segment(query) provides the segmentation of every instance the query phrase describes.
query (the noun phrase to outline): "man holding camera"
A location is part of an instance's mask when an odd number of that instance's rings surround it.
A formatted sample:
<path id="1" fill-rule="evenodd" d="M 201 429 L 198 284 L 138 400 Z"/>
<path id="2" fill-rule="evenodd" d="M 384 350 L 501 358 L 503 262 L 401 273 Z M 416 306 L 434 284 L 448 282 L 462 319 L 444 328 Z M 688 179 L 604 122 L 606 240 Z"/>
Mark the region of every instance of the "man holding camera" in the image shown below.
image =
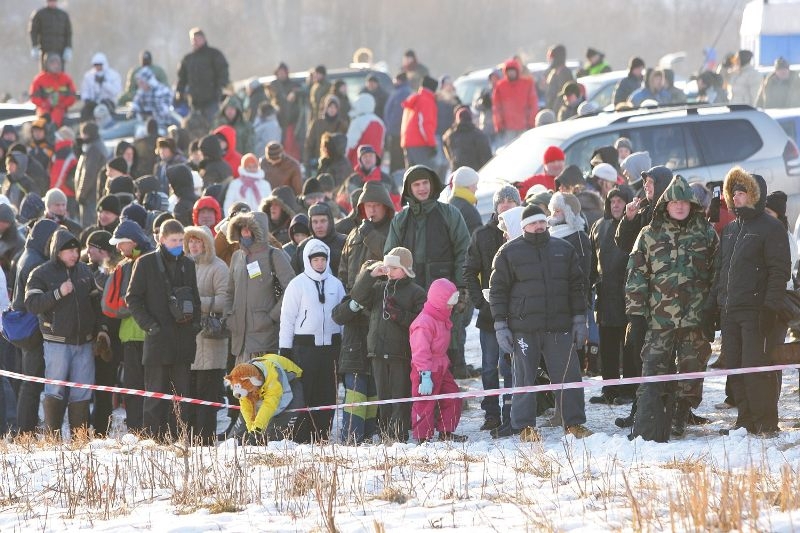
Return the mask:
<path id="1" fill-rule="evenodd" d="M 183 254 L 184 227 L 177 220 L 167 220 L 161 225 L 159 233 L 159 244 L 156 250 L 141 257 L 135 264 L 126 296 L 126 300 L 134 320 L 145 333 L 142 362 L 144 366 L 144 386 L 147 391 L 183 395 L 188 395 L 190 380 L 190 367 L 194 359 L 196 348 L 196 335 L 200 329 L 200 302 L 194 262 Z M 143 426 L 153 437 L 168 440 L 177 436 L 176 416 L 171 404 L 163 400 L 145 397 L 143 408 Z M 186 409 L 180 409 L 181 419 L 186 420 Z"/>

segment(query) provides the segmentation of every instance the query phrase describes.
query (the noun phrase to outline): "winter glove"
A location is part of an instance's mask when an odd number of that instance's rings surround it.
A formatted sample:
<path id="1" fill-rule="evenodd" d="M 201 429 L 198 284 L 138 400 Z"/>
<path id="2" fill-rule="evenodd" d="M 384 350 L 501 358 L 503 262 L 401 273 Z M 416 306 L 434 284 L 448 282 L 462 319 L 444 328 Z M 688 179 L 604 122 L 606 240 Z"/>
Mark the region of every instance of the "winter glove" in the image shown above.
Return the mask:
<path id="1" fill-rule="evenodd" d="M 62 55 L 63 61 L 65 63 L 70 62 L 72 58 L 72 48 L 70 47 L 66 47 L 68 48 L 65 48 Z"/>
<path id="2" fill-rule="evenodd" d="M 364 307 L 361 305 L 356 301 L 352 299 L 351 299 L 348 304 L 349 309 L 354 313 L 357 313 L 363 309 Z"/>
<path id="3" fill-rule="evenodd" d="M 702 321 L 702 332 L 707 341 L 713 341 L 715 337 L 715 333 L 719 328 L 719 312 L 717 306 L 712 306 L 703 310 Z"/>
<path id="4" fill-rule="evenodd" d="M 146 333 L 150 336 L 155 336 L 159 334 L 161 330 L 159 325 L 157 324 L 154 325 L 147 329 Z"/>
<path id="5" fill-rule="evenodd" d="M 420 371 L 420 382 L 418 388 L 418 394 L 421 396 L 427 396 L 433 394 L 433 382 L 431 378 L 431 371 Z"/>
<path id="6" fill-rule="evenodd" d="M 293 350 L 290 348 L 279 348 L 279 355 L 286 358 L 290 360 L 293 360 Z"/>
<path id="7" fill-rule="evenodd" d="M 39 49 L 36 47 L 32 47 L 31 50 L 30 54 L 32 59 L 34 60 L 38 60 L 39 58 Z"/>
<path id="8" fill-rule="evenodd" d="M 496 338 L 502 354 L 513 354 L 513 335 L 508 326 L 507 321 L 498 321 L 494 323 Z"/>
<path id="9" fill-rule="evenodd" d="M 460 288 L 459 291 L 459 298 L 454 308 L 457 313 L 461 314 L 465 312 L 469 301 L 469 294 L 467 288 Z"/>
<path id="10" fill-rule="evenodd" d="M 102 331 L 97 334 L 94 346 L 94 356 L 102 359 L 103 361 L 108 362 L 112 361 L 113 357 L 113 353 L 111 347 L 110 337 L 106 332 Z"/>
<path id="11" fill-rule="evenodd" d="M 361 224 L 359 228 L 359 232 L 362 238 L 366 237 L 375 227 L 375 223 L 370 220 L 364 219 Z"/>
<path id="12" fill-rule="evenodd" d="M 588 328 L 586 322 L 586 317 L 583 315 L 575 315 L 573 319 L 572 333 L 575 344 L 578 349 L 582 348 L 585 344 L 588 338 Z"/>

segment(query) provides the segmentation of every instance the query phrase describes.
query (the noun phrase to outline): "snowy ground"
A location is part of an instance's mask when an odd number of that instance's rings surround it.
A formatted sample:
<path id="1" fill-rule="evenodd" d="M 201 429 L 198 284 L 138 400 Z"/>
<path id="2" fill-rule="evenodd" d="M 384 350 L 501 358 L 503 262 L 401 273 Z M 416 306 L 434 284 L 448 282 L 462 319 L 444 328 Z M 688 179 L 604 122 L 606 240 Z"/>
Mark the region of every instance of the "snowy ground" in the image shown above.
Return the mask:
<path id="1" fill-rule="evenodd" d="M 275 442 L 266 447 L 237 447 L 231 440 L 214 449 L 165 447 L 127 435 L 78 447 L 0 444 L 0 531 L 57 531 L 87 529 L 98 531 L 171 531 L 185 533 L 207 531 L 409 531 L 439 529 L 479 531 L 579 531 L 682 530 L 794 531 L 800 524 L 800 429 L 792 429 L 800 414 L 797 372 L 786 372 L 781 403 L 781 435 L 771 439 L 750 437 L 741 432 L 722 438 L 717 430 L 733 425 L 735 411 L 716 411 L 713 406 L 724 399 L 724 378 L 708 380 L 699 413 L 712 419 L 711 425 L 690 428 L 685 438 L 665 444 L 627 440 L 627 432 L 613 425 L 614 418 L 626 415 L 629 407 L 587 405 L 588 427 L 596 433 L 582 441 L 564 437 L 560 428 L 542 428 L 543 443 L 525 444 L 514 438 L 494 440 L 478 429 L 484 419 L 476 401 L 469 402 L 458 431 L 469 436 L 467 444 L 443 443 L 316 447 Z M 475 330 L 469 336 L 468 361 L 479 366 L 481 360 Z M 480 389 L 480 379 L 462 381 L 466 388 Z M 587 388 L 587 398 L 598 390 Z"/>

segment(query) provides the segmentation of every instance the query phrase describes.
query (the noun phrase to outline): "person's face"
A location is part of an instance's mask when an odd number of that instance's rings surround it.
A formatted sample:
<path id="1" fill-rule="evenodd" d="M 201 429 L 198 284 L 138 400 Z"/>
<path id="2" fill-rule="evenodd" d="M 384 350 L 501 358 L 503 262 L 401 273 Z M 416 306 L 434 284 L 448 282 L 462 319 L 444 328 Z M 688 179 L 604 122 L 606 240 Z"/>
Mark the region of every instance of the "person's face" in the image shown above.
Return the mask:
<path id="1" fill-rule="evenodd" d="M 371 92 L 375 92 L 378 88 L 378 82 L 373 80 L 367 80 L 366 84 L 367 90 Z"/>
<path id="2" fill-rule="evenodd" d="M 620 219 L 624 213 L 626 204 L 623 198 L 617 195 L 611 198 L 610 203 L 610 209 L 612 217 L 616 220 Z"/>
<path id="3" fill-rule="evenodd" d="M 236 108 L 232 106 L 226 106 L 224 109 L 224 114 L 228 121 L 232 121 L 235 119 L 237 112 Z"/>
<path id="4" fill-rule="evenodd" d="M 497 204 L 496 212 L 499 215 L 515 207 L 517 207 L 517 203 L 512 200 L 508 199 L 504 199 Z"/>
<path id="5" fill-rule="evenodd" d="M 57 58 L 52 58 L 47 62 L 46 67 L 48 72 L 53 73 L 60 73 L 63 67 L 61 61 Z"/>
<path id="6" fill-rule="evenodd" d="M 515 69 L 507 69 L 506 74 L 507 78 L 512 81 L 516 80 L 518 77 L 518 71 Z"/>
<path id="7" fill-rule="evenodd" d="M 363 205 L 365 217 L 366 219 L 371 221 L 377 223 L 381 222 L 386 217 L 387 207 L 379 202 L 365 202 Z"/>
<path id="8" fill-rule="evenodd" d="M 631 71 L 634 76 L 641 78 L 643 74 L 643 68 L 645 67 L 636 67 Z"/>
<path id="9" fill-rule="evenodd" d="M 558 188 L 559 192 L 566 193 L 572 193 L 575 187 L 570 185 L 560 185 Z"/>
<path id="10" fill-rule="evenodd" d="M 93 245 L 87 245 L 87 256 L 91 264 L 100 264 L 109 257 L 108 253 Z"/>
<path id="11" fill-rule="evenodd" d="M 17 172 L 17 166 L 16 162 L 12 159 L 7 159 L 6 161 L 6 165 L 7 173 L 9 174 L 13 174 Z"/>
<path id="12" fill-rule="evenodd" d="M 689 216 L 691 208 L 690 202 L 685 200 L 672 200 L 667 203 L 667 210 L 670 217 L 675 220 L 679 221 L 683 221 Z"/>
<path id="13" fill-rule="evenodd" d="M 202 152 L 198 149 L 193 151 L 190 154 L 190 159 L 195 162 L 198 163 L 202 160 L 203 156 L 202 157 Z"/>
<path id="14" fill-rule="evenodd" d="M 127 241 L 123 241 L 116 244 L 116 248 L 123 256 L 128 257 L 132 257 L 134 249 L 135 249 L 136 245 L 134 242 Z"/>
<path id="15" fill-rule="evenodd" d="M 299 232 L 295 232 L 292 237 L 293 241 L 296 245 L 298 245 L 304 240 L 309 237 L 309 235 L 305 233 Z"/>
<path id="16" fill-rule="evenodd" d="M 196 257 L 204 253 L 205 249 L 203 241 L 200 239 L 192 237 L 188 242 L 188 246 L 189 254 Z"/>
<path id="17" fill-rule="evenodd" d="M 288 77 L 288 72 L 286 69 L 280 68 L 276 73 L 276 78 L 281 81 L 285 81 Z"/>
<path id="18" fill-rule="evenodd" d="M 17 140 L 17 135 L 15 131 L 14 130 L 10 130 L 10 131 L 3 133 L 2 138 L 3 140 L 11 142 L 16 142 Z"/>
<path id="19" fill-rule="evenodd" d="M 431 185 L 429 179 L 425 178 L 426 179 L 420 179 L 412 182 L 410 187 L 412 195 L 419 201 L 424 201 L 428 199 L 430 195 L 431 191 Z"/>
<path id="20" fill-rule="evenodd" d="M 196 50 L 204 46 L 206 41 L 204 35 L 197 33 L 189 37 L 192 46 L 194 50 Z"/>
<path id="21" fill-rule="evenodd" d="M 243 227 L 240 231 L 240 233 L 241 237 L 248 238 L 252 237 L 252 233 L 251 230 L 247 227 Z"/>
<path id="22" fill-rule="evenodd" d="M 102 210 L 98 212 L 98 221 L 101 226 L 108 226 L 114 223 L 118 219 L 118 215 L 112 212 L 106 210 Z"/>
<path id="23" fill-rule="evenodd" d="M 604 180 L 598 180 L 599 188 L 601 196 L 604 198 L 608 195 L 608 193 L 615 187 L 616 183 Z"/>
<path id="24" fill-rule="evenodd" d="M 405 271 L 400 267 L 392 266 L 388 266 L 387 276 L 389 280 L 398 280 L 402 279 L 406 277 Z"/>
<path id="25" fill-rule="evenodd" d="M 162 161 L 166 161 L 173 157 L 173 153 L 171 149 L 167 147 L 160 147 L 159 150 L 159 157 L 160 157 Z"/>
<path id="26" fill-rule="evenodd" d="M 316 256 L 318 257 L 310 258 L 310 262 L 312 269 L 319 273 L 323 273 L 327 266 L 327 258 L 323 256 Z"/>
<path id="27" fill-rule="evenodd" d="M 360 162 L 362 166 L 366 169 L 372 169 L 376 166 L 377 160 L 377 156 L 375 153 L 367 152 L 361 155 Z"/>
<path id="28" fill-rule="evenodd" d="M 198 213 L 198 225 L 210 227 L 214 226 L 216 222 L 216 218 L 214 210 L 206 208 L 207 209 L 201 209 Z"/>
<path id="29" fill-rule="evenodd" d="M 649 176 L 644 179 L 644 188 L 646 197 L 649 201 L 653 201 L 654 192 L 654 188 L 655 184 L 653 178 Z"/>
<path id="30" fill-rule="evenodd" d="M 600 58 L 600 55 L 598 54 L 594 54 L 588 58 L 589 62 L 593 65 L 597 64 Z"/>
<path id="31" fill-rule="evenodd" d="M 127 147 L 124 151 L 122 155 L 123 159 L 127 162 L 129 167 L 132 166 L 134 160 L 135 154 L 135 150 L 131 147 Z"/>
<path id="32" fill-rule="evenodd" d="M 220 145 L 223 152 L 226 152 L 228 148 L 228 144 L 226 139 L 221 136 L 217 136 L 219 140 Z"/>
<path id="33" fill-rule="evenodd" d="M 111 167 L 107 167 L 106 169 L 107 179 L 111 180 L 120 176 L 124 175 L 123 173 Z"/>
<path id="34" fill-rule="evenodd" d="M 9 222 L 4 221 L 0 221 L 0 235 L 5 234 L 5 233 L 11 226 Z"/>
<path id="35" fill-rule="evenodd" d="M 184 233 L 175 233 L 165 236 L 161 236 L 159 239 L 160 244 L 166 248 L 174 248 L 182 245 L 184 240 Z"/>
<path id="36" fill-rule="evenodd" d="M 338 106 L 334 103 L 329 103 L 326 109 L 326 114 L 330 117 L 336 117 L 338 114 Z"/>
<path id="37" fill-rule="evenodd" d="M 74 267 L 79 259 L 79 250 L 76 248 L 70 248 L 65 250 L 59 251 L 57 255 L 60 261 L 68 268 Z M 102 261 L 102 259 L 96 262 L 98 263 Z"/>
<path id="38" fill-rule="evenodd" d="M 657 92 L 661 91 L 664 87 L 664 80 L 663 76 L 653 75 L 650 80 L 650 87 L 652 92 Z"/>
<path id="39" fill-rule="evenodd" d="M 566 94 L 564 95 L 563 95 L 562 99 L 565 105 L 569 106 L 573 104 L 577 101 L 578 98 L 579 97 L 573 94 Z"/>
<path id="40" fill-rule="evenodd" d="M 96 63 L 92 65 L 94 66 L 93 67 L 96 72 L 98 72 L 102 71 L 103 67 L 103 64 L 101 63 Z"/>
<path id="41" fill-rule="evenodd" d="M 44 129 L 36 127 L 31 129 L 32 136 L 35 141 L 40 141 L 44 139 L 45 137 L 45 133 Z"/>
<path id="42" fill-rule="evenodd" d="M 60 216 L 65 216 L 67 212 L 67 202 L 54 201 L 49 204 L 49 210 L 53 215 Z"/>
<path id="43" fill-rule="evenodd" d="M 621 146 L 617 149 L 618 153 L 618 156 L 620 161 L 622 161 L 630 155 L 631 155 L 631 151 L 625 146 Z"/>
<path id="44" fill-rule="evenodd" d="M 318 238 L 324 237 L 327 235 L 329 227 L 329 220 L 327 215 L 313 215 L 311 218 L 312 233 Z"/>
<path id="45" fill-rule="evenodd" d="M 281 206 L 274 202 L 270 206 L 269 211 L 269 215 L 271 220 L 276 221 L 280 220 L 283 212 Z"/>
<path id="46" fill-rule="evenodd" d="M 766 213 L 772 217 L 778 219 L 778 215 L 775 211 L 768 207 L 765 207 L 764 209 L 765 213 Z"/>
<path id="47" fill-rule="evenodd" d="M 748 194 L 744 191 L 735 191 L 733 194 L 733 202 L 735 208 L 740 208 L 744 207 L 748 205 Z"/>
<path id="48" fill-rule="evenodd" d="M 544 233 L 547 229 L 547 221 L 543 220 L 538 220 L 528 224 L 522 229 L 527 233 Z"/>
<path id="49" fill-rule="evenodd" d="M 564 170 L 565 166 L 565 160 L 555 160 L 557 161 L 552 161 L 548 163 L 544 164 L 544 168 L 547 175 L 552 176 L 557 176 Z"/>
<path id="50" fill-rule="evenodd" d="M 347 94 L 347 88 L 346 84 L 341 84 L 336 88 L 336 93 L 340 96 L 346 96 Z"/>
<path id="51" fill-rule="evenodd" d="M 312 73 L 312 78 L 313 82 L 317 83 L 321 82 L 324 78 L 319 72 L 315 71 L 313 72 Z"/>

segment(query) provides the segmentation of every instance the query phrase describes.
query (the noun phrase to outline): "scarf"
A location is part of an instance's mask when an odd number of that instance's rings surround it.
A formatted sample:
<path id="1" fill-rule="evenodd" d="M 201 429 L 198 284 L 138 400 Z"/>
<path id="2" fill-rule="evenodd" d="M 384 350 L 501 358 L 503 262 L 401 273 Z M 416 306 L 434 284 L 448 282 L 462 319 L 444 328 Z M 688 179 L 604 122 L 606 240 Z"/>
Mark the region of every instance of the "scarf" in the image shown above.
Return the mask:
<path id="1" fill-rule="evenodd" d="M 567 224 L 557 224 L 559 225 L 549 227 L 549 232 L 552 237 L 562 238 L 563 239 L 570 235 L 574 234 L 579 230 Z"/>

